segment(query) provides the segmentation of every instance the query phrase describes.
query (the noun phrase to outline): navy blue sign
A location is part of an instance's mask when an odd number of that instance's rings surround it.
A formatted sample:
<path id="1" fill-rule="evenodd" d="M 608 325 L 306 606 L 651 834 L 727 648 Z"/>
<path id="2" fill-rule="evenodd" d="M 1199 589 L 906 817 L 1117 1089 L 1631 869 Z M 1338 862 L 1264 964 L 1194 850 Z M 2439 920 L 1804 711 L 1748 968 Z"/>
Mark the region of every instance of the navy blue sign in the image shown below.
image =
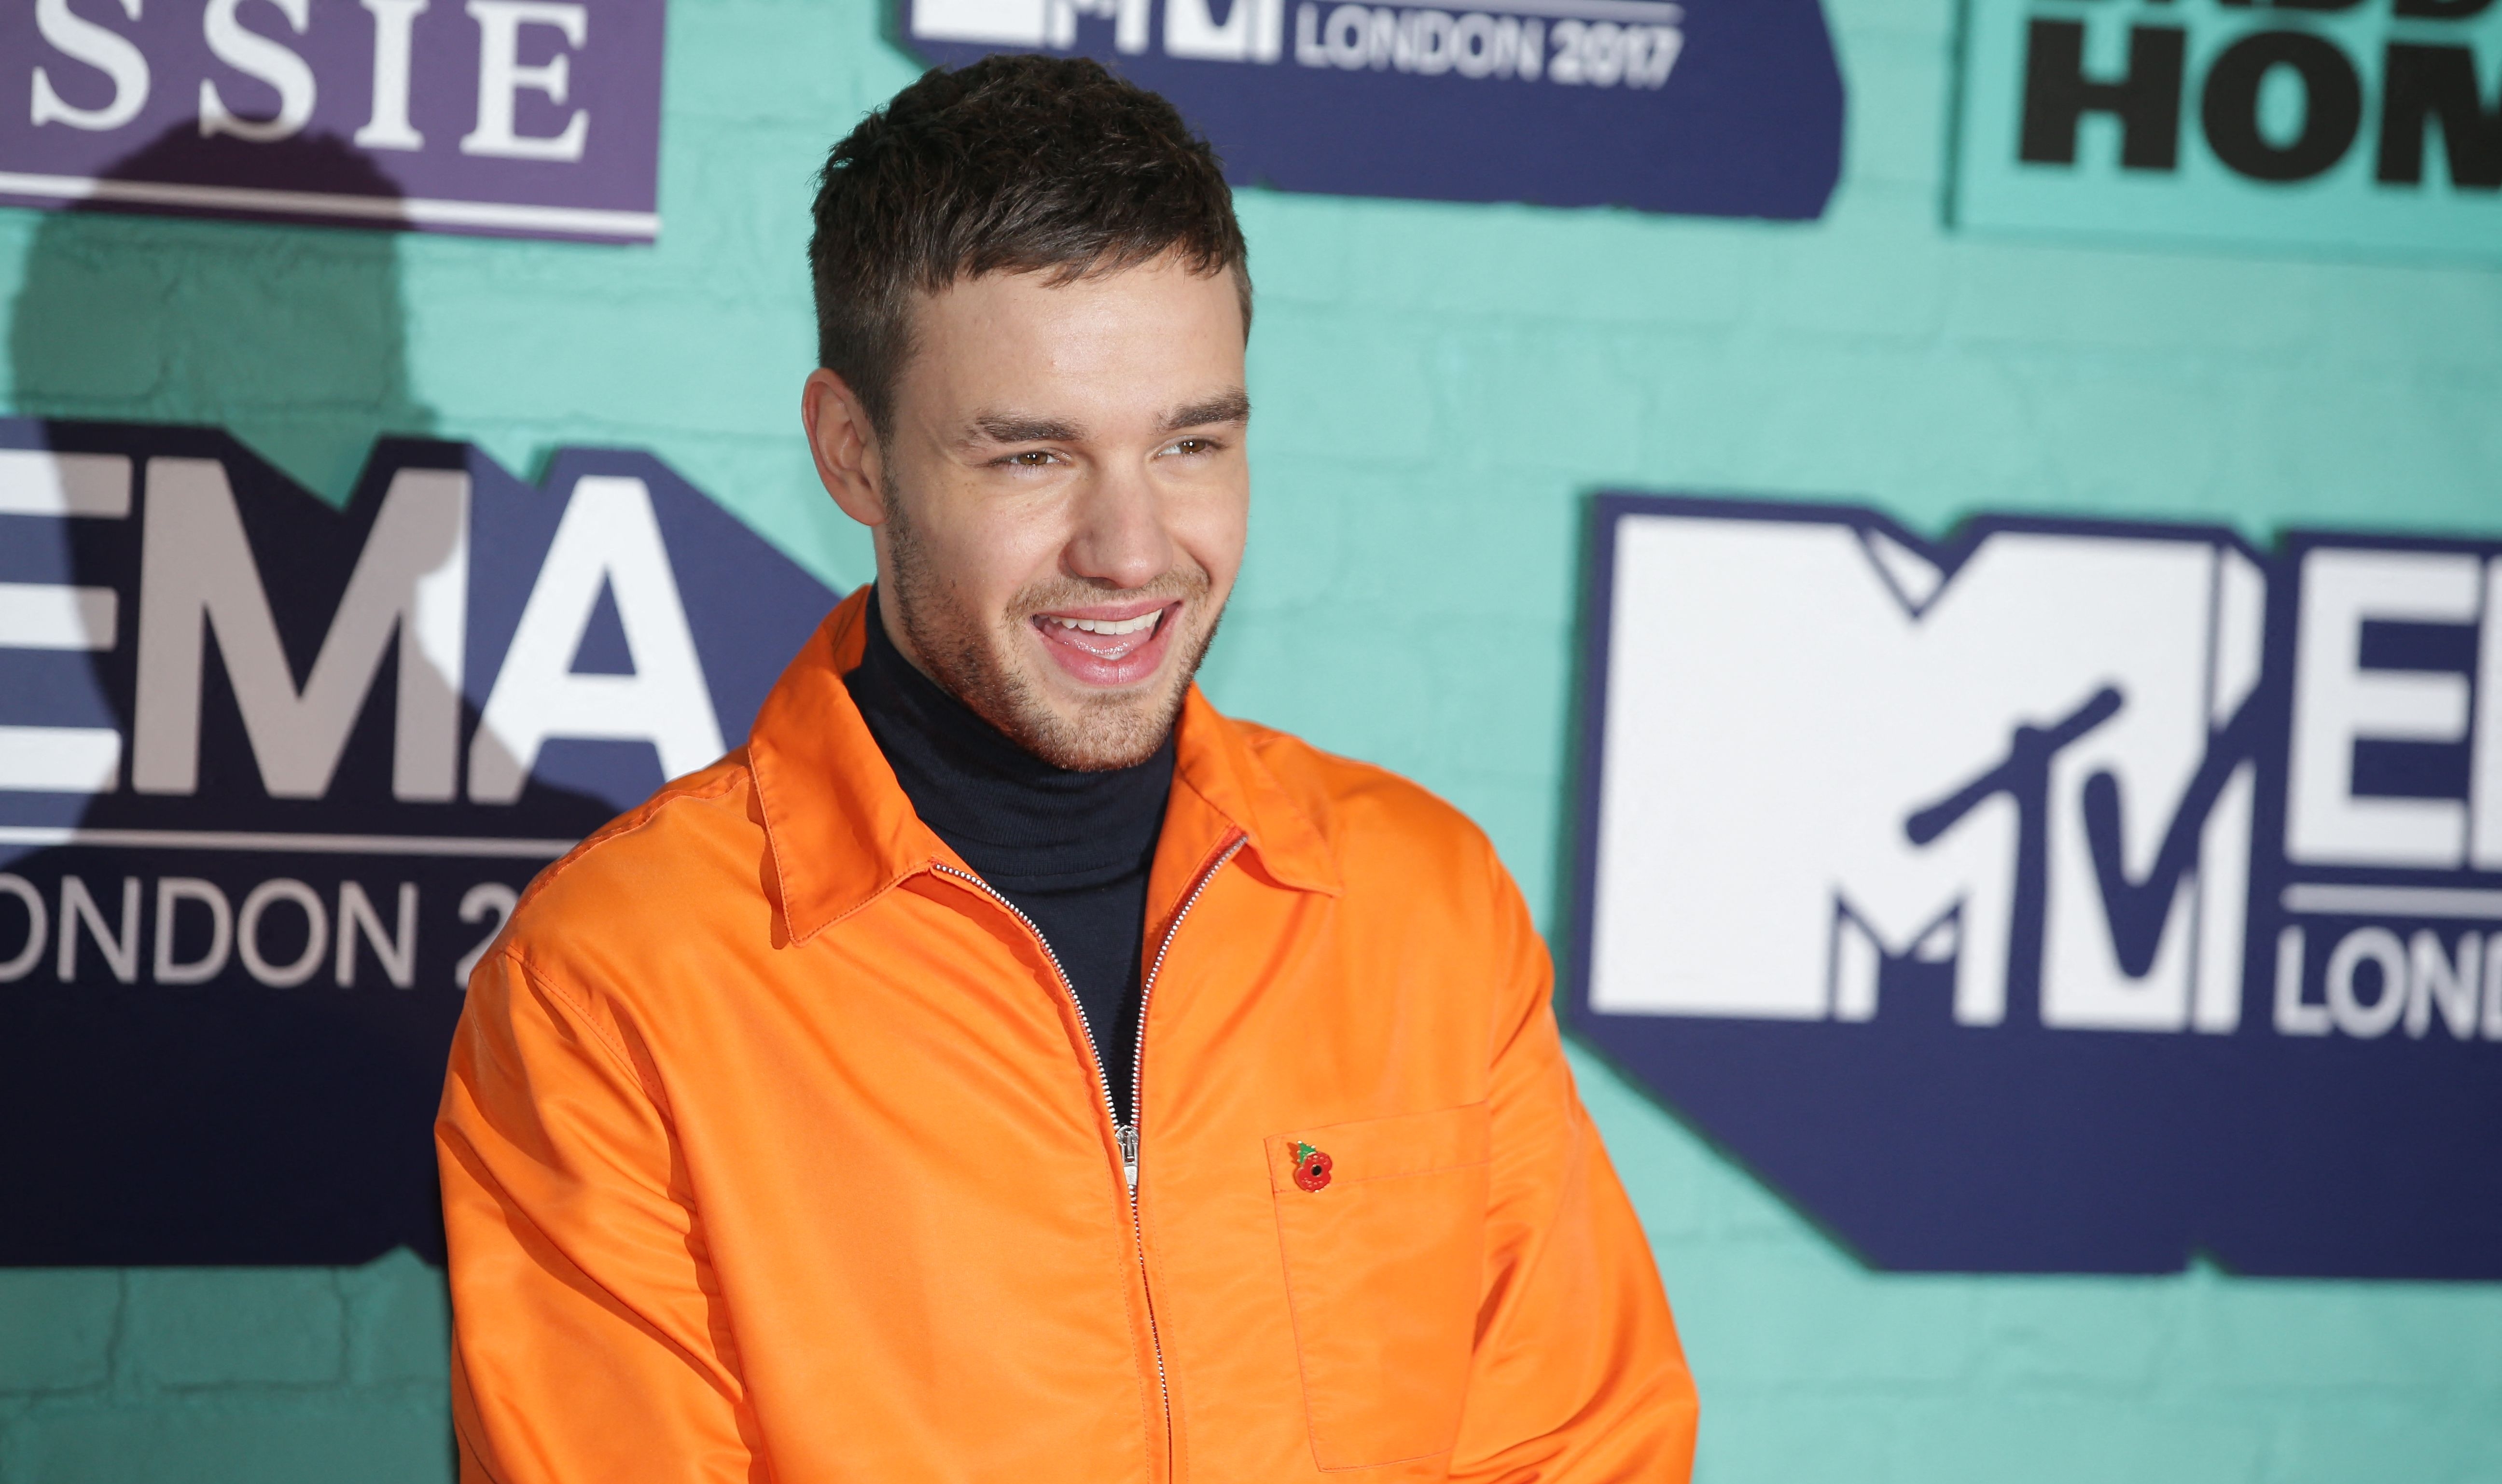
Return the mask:
<path id="1" fill-rule="evenodd" d="M 990 51 L 1049 51 L 1092 55 L 1171 99 L 1219 151 L 1234 183 L 1340 194 L 1634 208 L 1697 215 L 1796 219 L 1820 217 L 1839 176 L 1844 93 L 1818 0 L 1471 0 L 1435 7 L 1338 0 L 903 0 L 907 41 L 934 62 L 957 66 Z"/>
<path id="2" fill-rule="evenodd" d="M 1916 1270 L 2174 1271 L 2197 1252 L 2253 1274 L 2502 1278 L 2502 542 L 2295 533 L 2268 556 L 2218 528 L 1986 518 L 1939 548 L 1865 509 L 1623 496 L 1600 500 L 1582 772 L 1573 1012 L 1580 1032 L 1876 1265 Z"/>
<path id="3" fill-rule="evenodd" d="M 347 1264 L 403 1245 L 440 1257 L 430 1126 L 467 971 L 540 866 L 662 783 L 740 744 L 762 696 L 836 596 L 649 455 L 567 450 L 534 489 L 467 446 L 398 439 L 379 444 L 347 512 L 335 513 L 219 431 L 0 420 L 0 1265 Z"/>
<path id="4" fill-rule="evenodd" d="M 0 9 L 0 201 L 51 208 L 71 205 L 599 241 L 650 241 L 655 235 L 664 0 L 25 0 Z"/>

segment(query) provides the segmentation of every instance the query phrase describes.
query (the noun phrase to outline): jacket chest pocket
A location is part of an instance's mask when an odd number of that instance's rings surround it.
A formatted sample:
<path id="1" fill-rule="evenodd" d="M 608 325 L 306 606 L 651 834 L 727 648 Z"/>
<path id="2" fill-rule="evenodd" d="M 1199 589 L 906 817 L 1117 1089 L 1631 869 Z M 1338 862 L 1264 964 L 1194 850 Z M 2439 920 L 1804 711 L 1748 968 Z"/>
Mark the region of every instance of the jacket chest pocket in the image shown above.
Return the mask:
<path id="1" fill-rule="evenodd" d="M 1482 1103 L 1417 1114 L 1302 1130 L 1266 1139 L 1273 1201 L 1302 1367 L 1310 1435 L 1317 1463 L 1324 1469 L 1358 1468 L 1431 1457 L 1454 1446 L 1462 1414 L 1482 1281 L 1484 1226 L 1489 1184 L 1488 1113 Z"/>

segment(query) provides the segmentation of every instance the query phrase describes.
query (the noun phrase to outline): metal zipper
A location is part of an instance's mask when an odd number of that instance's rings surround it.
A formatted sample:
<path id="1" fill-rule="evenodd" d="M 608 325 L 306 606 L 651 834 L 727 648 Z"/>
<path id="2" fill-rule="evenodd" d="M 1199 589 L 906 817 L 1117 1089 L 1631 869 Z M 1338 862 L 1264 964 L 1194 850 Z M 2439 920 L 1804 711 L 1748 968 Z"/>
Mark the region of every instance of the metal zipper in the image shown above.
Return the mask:
<path id="1" fill-rule="evenodd" d="M 1099 1046 L 1084 1005 L 1055 950 L 1039 928 L 1026 913 L 977 875 L 941 862 L 932 861 L 935 871 L 966 882 L 996 901 L 1026 926 L 1044 952 L 1062 987 L 1075 1010 L 1088 1044 L 1103 1104 L 1119 1138 L 1134 1204 L 1135 1169 L 1135 1131 L 1133 1126 L 1121 1122 L 1108 1076 L 1103 1070 Z"/>
<path id="2" fill-rule="evenodd" d="M 1143 1066 L 1147 1011 L 1157 977 L 1182 924 L 1217 873 L 1248 840 L 1237 832 L 1200 874 L 1169 925 L 1142 980 L 1136 1038 L 1133 1054 L 1132 1123 L 1121 1129 L 1131 1209 L 1133 1240 L 1142 1282 L 1147 1292 L 1148 1319 L 1166 1428 L 1167 1478 L 1173 1473 L 1173 1432 L 1169 1393 L 1151 1286 L 1147 1286 L 1142 1222 L 1138 1210 L 1138 1157 L 1143 1120 Z"/>
<path id="3" fill-rule="evenodd" d="M 1219 870 L 1247 843 L 1247 835 L 1235 833 L 1222 852 L 1202 870 L 1163 937 L 1142 981 L 1138 1024 L 1133 1058 L 1132 1121 L 1121 1122 L 1096 1034 L 1084 1006 L 1054 948 L 1030 916 L 977 875 L 941 862 L 931 861 L 934 870 L 969 884 L 1007 910 L 1026 927 L 1042 949 L 1079 1019 L 1107 1113 L 1116 1130 L 1130 1203 L 1134 1253 L 1143 1285 L 1146 1281 L 1146 1264 L 1138 1203 L 1140 1127 L 1142 1120 L 1143 1056 L 1147 1007 L 1156 980 L 1179 928 Z M 1149 1290 L 1147 1318 L 1169 1450 L 1172 1426 L 1168 1379 Z"/>
<path id="4" fill-rule="evenodd" d="M 1129 1163 L 1130 1191 L 1134 1209 L 1137 1196 L 1136 1153 L 1143 1117 L 1143 1053 L 1147 1009 L 1157 978 L 1179 928 L 1218 871 L 1247 843 L 1247 836 L 1237 832 L 1202 872 L 1177 911 L 1142 979 L 1137 1038 L 1133 1057 L 1132 1123 L 1127 1131 L 1125 1153 Z"/>

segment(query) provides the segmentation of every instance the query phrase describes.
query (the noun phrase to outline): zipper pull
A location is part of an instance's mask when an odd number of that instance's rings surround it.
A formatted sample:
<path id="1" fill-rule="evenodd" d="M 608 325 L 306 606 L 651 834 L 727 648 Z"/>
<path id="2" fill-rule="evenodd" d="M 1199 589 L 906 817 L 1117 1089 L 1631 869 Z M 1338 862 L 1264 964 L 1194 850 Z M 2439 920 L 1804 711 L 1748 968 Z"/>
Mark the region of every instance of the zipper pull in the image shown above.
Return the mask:
<path id="1" fill-rule="evenodd" d="M 1139 1137 L 1135 1123 L 1125 1123 L 1117 1126 L 1116 1131 L 1122 1155 L 1128 1187 L 1133 1193 L 1138 1183 L 1138 1159 Z"/>

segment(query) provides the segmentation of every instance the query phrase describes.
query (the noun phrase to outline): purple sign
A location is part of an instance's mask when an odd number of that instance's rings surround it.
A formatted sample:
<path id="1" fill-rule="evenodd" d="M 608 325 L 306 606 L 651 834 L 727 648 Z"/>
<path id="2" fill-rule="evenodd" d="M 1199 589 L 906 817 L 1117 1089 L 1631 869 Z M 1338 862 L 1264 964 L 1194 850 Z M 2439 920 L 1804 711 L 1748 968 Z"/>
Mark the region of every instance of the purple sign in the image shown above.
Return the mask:
<path id="1" fill-rule="evenodd" d="M 905 43 L 930 60 L 952 67 L 1001 51 L 1089 55 L 1167 97 L 1212 142 L 1234 183 L 1324 193 L 1572 207 L 1616 206 L 1678 214 L 1809 220 L 1822 216 L 1840 175 L 1845 95 L 1819 0 L 900 0 Z"/>
<path id="2" fill-rule="evenodd" d="M 558 450 L 535 488 L 468 446 L 399 438 L 378 443 L 346 509 L 334 511 L 219 430 L 0 419 L 0 1265 L 353 1264 L 403 1245 L 441 1260 L 431 1126 L 467 975 L 535 872 L 621 810 L 742 742 L 769 687 L 838 597 L 658 458 L 624 450 Z"/>
<path id="3" fill-rule="evenodd" d="M 664 0 L 33 0 L 0 9 L 0 201 L 51 208 L 99 207 L 486 234 L 640 242 L 655 239 Z"/>
<path id="4" fill-rule="evenodd" d="M 2247 1275 L 2492 1282 L 2502 1275 L 2502 539 L 2290 531 L 2263 550 L 2226 527 L 1981 515 L 1937 545 L 1871 509 L 1780 502 L 1601 495 L 1593 526 L 1572 1012 L 1584 1037 L 1878 1268 L 1991 1272 L 2172 1272 L 2201 1255 Z"/>

